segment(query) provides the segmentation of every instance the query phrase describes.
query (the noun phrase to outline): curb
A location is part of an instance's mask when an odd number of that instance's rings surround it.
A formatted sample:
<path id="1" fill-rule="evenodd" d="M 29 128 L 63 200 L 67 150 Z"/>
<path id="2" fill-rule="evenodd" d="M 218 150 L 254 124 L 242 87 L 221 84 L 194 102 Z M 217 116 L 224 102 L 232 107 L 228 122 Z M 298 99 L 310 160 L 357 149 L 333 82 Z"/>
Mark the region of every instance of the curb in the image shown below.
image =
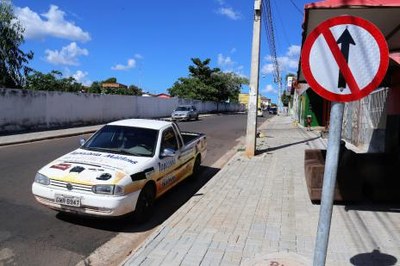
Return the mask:
<path id="1" fill-rule="evenodd" d="M 88 134 L 96 132 L 96 130 L 86 130 L 84 131 L 76 132 L 57 134 L 45 136 L 40 136 L 27 139 L 13 140 L 7 141 L 1 141 L 0 139 L 0 146 L 6 146 L 19 144 L 35 142 L 44 140 L 60 138 L 67 137 L 75 136 L 79 135 Z"/>

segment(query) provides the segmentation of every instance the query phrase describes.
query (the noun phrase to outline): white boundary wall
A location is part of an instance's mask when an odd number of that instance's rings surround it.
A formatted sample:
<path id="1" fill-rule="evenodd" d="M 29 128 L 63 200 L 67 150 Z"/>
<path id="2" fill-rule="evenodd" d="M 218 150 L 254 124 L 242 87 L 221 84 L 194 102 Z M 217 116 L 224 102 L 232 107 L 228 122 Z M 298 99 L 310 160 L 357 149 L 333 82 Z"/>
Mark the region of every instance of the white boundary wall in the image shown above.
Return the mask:
<path id="1" fill-rule="evenodd" d="M 35 91 L 16 89 L 0 89 L 0 133 L 5 133 L 68 127 L 76 126 L 102 124 L 115 120 L 127 118 L 154 118 L 169 117 L 172 111 L 177 105 L 184 104 L 191 104 L 197 107 L 200 113 L 221 112 L 233 112 L 242 110 L 240 104 L 234 104 L 196 101 L 176 98 L 167 99 L 151 97 L 112 95 L 105 95 L 85 93 L 71 93 L 59 92 Z"/>

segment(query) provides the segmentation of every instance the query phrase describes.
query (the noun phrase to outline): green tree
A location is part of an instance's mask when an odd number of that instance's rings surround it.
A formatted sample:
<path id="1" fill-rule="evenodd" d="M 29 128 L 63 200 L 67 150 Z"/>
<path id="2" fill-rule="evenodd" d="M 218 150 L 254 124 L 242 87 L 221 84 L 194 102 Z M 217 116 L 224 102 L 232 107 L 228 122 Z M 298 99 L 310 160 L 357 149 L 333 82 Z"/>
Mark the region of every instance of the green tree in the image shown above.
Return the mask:
<path id="1" fill-rule="evenodd" d="M 212 85 L 217 89 L 217 97 L 218 101 L 223 102 L 229 101 L 232 102 L 238 102 L 238 96 L 240 93 L 243 84 L 247 84 L 249 83 L 248 79 L 237 75 L 237 74 L 230 72 L 228 73 L 220 72 L 212 75 L 213 79 Z"/>
<path id="2" fill-rule="evenodd" d="M 215 73 L 221 72 L 219 68 L 214 68 L 212 69 L 208 66 L 211 60 L 212 59 L 207 59 L 203 61 L 202 61 L 198 58 L 193 58 L 191 59 L 194 65 L 189 66 L 190 77 L 197 78 L 206 84 L 212 83 L 212 75 Z"/>
<path id="3" fill-rule="evenodd" d="M 117 79 L 114 77 L 112 77 L 107 79 L 103 81 L 101 82 L 103 83 L 117 83 Z"/>
<path id="4" fill-rule="evenodd" d="M 206 84 L 198 78 L 191 77 L 187 78 L 179 78 L 177 82 L 175 82 L 172 88 L 168 89 L 169 94 L 173 97 L 177 97 L 185 99 L 192 99 L 206 101 L 216 101 L 218 100 L 216 96 L 217 94 L 217 89 L 214 87 Z"/>
<path id="5" fill-rule="evenodd" d="M 63 78 L 61 72 L 54 70 L 47 74 L 42 73 L 38 71 L 34 71 L 27 76 L 25 88 L 27 89 L 34 90 L 54 91 L 75 92 L 80 92 L 85 88 L 72 77 Z"/>
<path id="6" fill-rule="evenodd" d="M 284 92 L 281 96 L 281 101 L 283 105 L 283 106 L 287 107 L 289 104 L 290 101 L 291 103 L 291 95 L 288 95 Z"/>
<path id="7" fill-rule="evenodd" d="M 33 57 L 33 52 L 24 53 L 24 52 L 18 48 L 23 44 L 24 40 L 23 34 L 24 30 L 20 23 L 14 15 L 10 1 L 0 0 L 0 77 L 0 87 L 20 88 L 24 85 L 25 77 L 32 69 L 26 65 Z"/>
<path id="8" fill-rule="evenodd" d="M 137 86 L 135 85 L 130 85 L 128 89 L 132 94 L 133 95 L 141 96 L 143 94 L 143 90 Z"/>
<path id="9" fill-rule="evenodd" d="M 102 92 L 101 82 L 96 81 L 92 83 L 88 90 L 89 93 L 98 93 L 98 94 Z"/>
<path id="10" fill-rule="evenodd" d="M 168 89 L 169 94 L 174 97 L 207 101 L 223 102 L 228 100 L 237 101 L 241 88 L 242 84 L 248 84 L 248 80 L 233 73 L 224 73 L 218 68 L 209 68 L 210 58 L 203 61 L 198 58 L 191 58 L 193 65 L 189 65 L 189 77 L 185 78 L 179 78 L 172 87 Z"/>
<path id="11" fill-rule="evenodd" d="M 143 93 L 142 89 L 135 85 L 131 85 L 127 88 L 122 86 L 117 88 L 113 87 L 103 87 L 102 84 L 107 83 L 118 83 L 116 78 L 114 76 L 103 81 L 94 81 L 88 89 L 89 94 L 90 93 L 101 93 L 108 94 L 129 95 L 142 95 Z"/>

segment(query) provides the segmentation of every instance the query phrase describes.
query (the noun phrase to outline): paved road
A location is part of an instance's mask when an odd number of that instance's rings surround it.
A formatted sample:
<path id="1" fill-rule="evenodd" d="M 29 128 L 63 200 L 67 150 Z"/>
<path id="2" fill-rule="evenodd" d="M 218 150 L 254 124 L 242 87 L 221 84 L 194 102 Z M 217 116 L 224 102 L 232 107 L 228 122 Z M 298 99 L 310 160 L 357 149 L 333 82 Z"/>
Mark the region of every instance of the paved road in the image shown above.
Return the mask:
<path id="1" fill-rule="evenodd" d="M 163 197 L 156 204 L 156 216 L 147 224 L 140 226 L 132 224 L 130 218 L 106 220 L 83 218 L 67 215 L 58 214 L 39 205 L 34 200 L 31 193 L 31 185 L 34 174 L 40 167 L 59 156 L 76 148 L 79 140 L 79 136 L 48 140 L 31 143 L 0 147 L 0 169 L 2 173 L 2 184 L 0 188 L 0 207 L 2 211 L 0 218 L 0 264 L 35 265 L 67 265 L 73 265 L 86 258 L 94 251 L 105 244 L 121 243 L 128 248 L 102 254 L 102 260 L 109 260 L 110 264 L 117 263 L 116 259 L 123 259 L 126 252 L 132 249 L 132 245 L 139 245 L 141 241 L 191 197 L 210 179 L 219 171 L 233 147 L 237 145 L 240 137 L 245 135 L 246 115 L 216 115 L 208 117 L 204 117 L 200 121 L 179 123 L 182 130 L 205 132 L 208 137 L 209 151 L 202 171 L 203 177 L 195 182 L 185 182 Z M 117 257 L 112 257 L 110 253 Z"/>

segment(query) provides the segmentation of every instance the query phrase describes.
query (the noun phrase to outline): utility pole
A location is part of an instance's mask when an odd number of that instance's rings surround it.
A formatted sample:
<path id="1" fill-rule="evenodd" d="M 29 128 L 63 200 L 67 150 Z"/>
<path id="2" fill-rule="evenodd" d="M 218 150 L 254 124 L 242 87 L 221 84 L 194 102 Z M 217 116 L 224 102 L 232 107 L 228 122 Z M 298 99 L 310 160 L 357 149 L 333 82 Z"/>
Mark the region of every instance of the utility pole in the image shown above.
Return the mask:
<path id="1" fill-rule="evenodd" d="M 256 144 L 257 112 L 258 91 L 259 85 L 259 74 L 260 52 L 260 39 L 261 17 L 261 0 L 254 0 L 254 16 L 253 29 L 252 50 L 251 65 L 250 86 L 248 106 L 247 128 L 246 137 L 246 155 L 250 157 L 255 155 Z"/>

